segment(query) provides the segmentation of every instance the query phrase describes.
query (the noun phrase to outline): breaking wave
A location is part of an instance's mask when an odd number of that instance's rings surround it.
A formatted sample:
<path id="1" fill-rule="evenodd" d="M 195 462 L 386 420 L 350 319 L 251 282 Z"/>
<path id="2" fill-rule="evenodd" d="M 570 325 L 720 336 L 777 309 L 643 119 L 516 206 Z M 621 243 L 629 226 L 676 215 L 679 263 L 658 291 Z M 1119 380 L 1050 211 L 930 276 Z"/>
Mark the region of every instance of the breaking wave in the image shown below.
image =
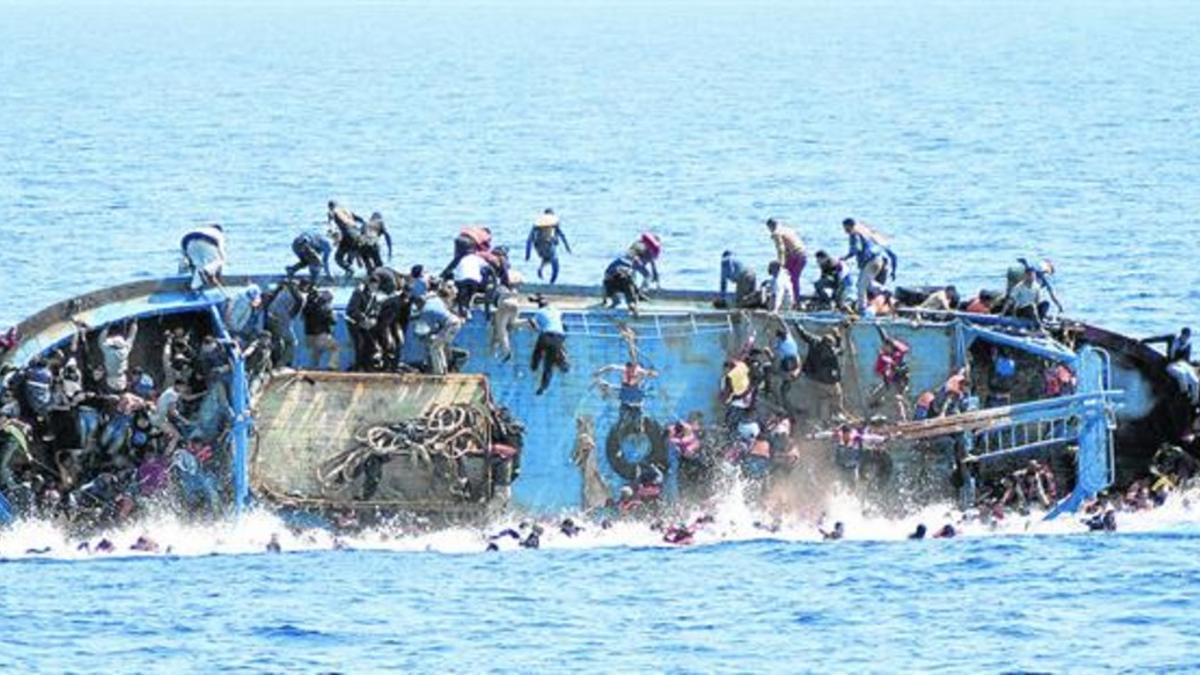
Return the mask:
<path id="1" fill-rule="evenodd" d="M 681 547 L 664 540 L 664 530 L 687 523 L 693 532 L 687 547 L 701 547 L 730 542 L 768 540 L 791 542 L 824 542 L 823 533 L 841 521 L 847 541 L 905 541 L 918 525 L 925 525 L 930 536 L 947 524 L 954 526 L 956 538 L 1080 534 L 1089 532 L 1080 515 L 1065 515 L 1047 522 L 1040 513 L 1007 515 L 1004 519 L 987 523 L 947 505 L 926 506 L 900 518 L 877 514 L 851 494 L 829 496 L 817 517 L 774 517 L 749 503 L 737 486 L 704 508 L 678 510 L 670 515 L 606 521 L 584 514 L 568 514 L 552 519 L 508 515 L 479 528 L 462 526 L 428 530 L 412 526 L 380 526 L 340 533 L 321 528 L 296 529 L 276 514 L 260 508 L 240 517 L 207 523 L 186 522 L 170 512 L 148 516 L 124 526 L 84 537 L 72 535 L 49 520 L 21 520 L 0 531 L 0 560 L 32 559 L 79 560 L 96 558 L 265 554 L 269 543 L 275 537 L 283 553 L 312 551 L 345 550 L 482 554 L 499 531 L 535 522 L 542 526 L 540 549 L 565 549 Z M 1200 486 L 1170 495 L 1164 504 L 1151 510 L 1118 512 L 1118 532 L 1154 532 L 1200 521 Z M 583 529 L 571 537 L 560 531 L 560 523 L 568 516 Z M 141 552 L 131 548 L 144 536 L 153 541 L 158 550 Z M 501 539 L 501 551 L 519 549 L 515 541 Z M 96 552 L 98 542 L 112 542 L 111 552 Z"/>

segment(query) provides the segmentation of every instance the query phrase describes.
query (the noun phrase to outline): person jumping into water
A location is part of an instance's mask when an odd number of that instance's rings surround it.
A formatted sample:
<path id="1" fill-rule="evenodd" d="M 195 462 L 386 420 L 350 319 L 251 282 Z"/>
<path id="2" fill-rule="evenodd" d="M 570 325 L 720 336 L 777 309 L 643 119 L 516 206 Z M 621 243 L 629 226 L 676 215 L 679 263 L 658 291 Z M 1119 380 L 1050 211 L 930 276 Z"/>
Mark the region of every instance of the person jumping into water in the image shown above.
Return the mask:
<path id="1" fill-rule="evenodd" d="M 560 242 L 568 253 L 572 253 L 568 240 L 561 227 L 561 221 L 551 208 L 547 208 L 536 220 L 528 235 L 525 252 L 525 261 L 529 260 L 532 251 L 536 251 L 540 259 L 540 263 L 537 272 L 539 279 L 543 279 L 544 268 L 549 265 L 551 269 L 550 284 L 555 284 L 559 276 L 560 264 L 557 250 Z"/>

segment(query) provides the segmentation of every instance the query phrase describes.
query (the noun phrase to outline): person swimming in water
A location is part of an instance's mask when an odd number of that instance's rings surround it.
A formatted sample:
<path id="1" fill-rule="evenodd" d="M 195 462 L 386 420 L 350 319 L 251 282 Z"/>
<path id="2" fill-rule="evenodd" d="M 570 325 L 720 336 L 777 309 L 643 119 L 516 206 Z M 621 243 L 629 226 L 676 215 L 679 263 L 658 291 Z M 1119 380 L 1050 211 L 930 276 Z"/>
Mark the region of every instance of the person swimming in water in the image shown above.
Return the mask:
<path id="1" fill-rule="evenodd" d="M 823 529 L 817 528 L 824 540 L 833 541 L 844 539 L 845 530 L 844 523 L 838 520 L 831 531 L 826 531 Z"/>
<path id="2" fill-rule="evenodd" d="M 922 540 L 926 537 L 927 529 L 924 524 L 918 524 L 914 532 L 909 535 L 907 539 L 914 540 Z"/>

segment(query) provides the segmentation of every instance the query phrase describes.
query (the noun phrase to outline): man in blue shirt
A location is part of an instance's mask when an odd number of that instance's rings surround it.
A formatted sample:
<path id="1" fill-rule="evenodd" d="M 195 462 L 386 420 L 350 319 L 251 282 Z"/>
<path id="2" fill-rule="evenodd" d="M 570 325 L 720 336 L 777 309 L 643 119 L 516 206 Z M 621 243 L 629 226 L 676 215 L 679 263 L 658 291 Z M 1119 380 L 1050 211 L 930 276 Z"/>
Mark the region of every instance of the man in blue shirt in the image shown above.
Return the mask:
<path id="1" fill-rule="evenodd" d="M 428 346 L 429 371 L 433 374 L 438 375 L 447 374 L 449 367 L 449 348 L 462 326 L 462 319 L 450 311 L 444 298 L 436 293 L 425 297 L 420 310 L 419 323 L 423 323 L 427 330 L 424 339 Z"/>
<path id="2" fill-rule="evenodd" d="M 720 307 L 729 307 L 729 302 L 727 293 L 729 283 L 733 283 L 735 287 L 734 307 L 754 307 L 759 304 L 758 299 L 757 279 L 755 273 L 734 256 L 732 251 L 727 250 L 722 253 L 721 264 L 720 287 Z"/>
<path id="3" fill-rule="evenodd" d="M 789 395 L 792 384 L 801 376 L 801 363 L 798 343 L 792 335 L 786 324 L 781 322 L 780 327 L 776 332 L 774 343 L 775 351 L 780 360 L 780 370 L 783 376 L 783 380 L 780 391 L 780 396 L 785 406 L 788 406 Z"/>
<path id="4" fill-rule="evenodd" d="M 329 269 L 329 258 L 332 252 L 332 246 L 326 238 L 316 232 L 307 232 L 300 235 L 293 241 L 292 250 L 298 259 L 297 263 L 286 268 L 287 277 L 291 277 L 304 267 L 308 267 L 313 283 L 317 282 L 323 269 L 327 278 L 332 276 Z"/>
<path id="5" fill-rule="evenodd" d="M 531 358 L 531 370 L 536 372 L 541 364 L 543 369 L 536 395 L 544 394 L 550 383 L 555 368 L 565 373 L 569 371 L 569 364 L 565 344 L 566 334 L 561 311 L 550 306 L 545 297 L 539 294 L 530 299 L 537 304 L 538 309 L 530 319 L 530 323 L 539 334 Z"/>

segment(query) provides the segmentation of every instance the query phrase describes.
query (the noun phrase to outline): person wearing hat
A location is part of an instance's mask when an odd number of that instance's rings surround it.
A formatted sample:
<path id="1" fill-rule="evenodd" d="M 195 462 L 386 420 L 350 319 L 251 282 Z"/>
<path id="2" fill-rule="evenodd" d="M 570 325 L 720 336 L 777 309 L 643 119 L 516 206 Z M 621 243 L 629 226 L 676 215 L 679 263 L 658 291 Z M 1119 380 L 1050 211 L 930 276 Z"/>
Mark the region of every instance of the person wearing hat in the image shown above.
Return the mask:
<path id="1" fill-rule="evenodd" d="M 344 271 L 347 277 L 353 276 L 355 262 L 361 260 L 361 250 L 363 246 L 362 228 L 367 224 L 362 218 L 347 208 L 332 200 L 328 202 L 327 222 L 331 233 L 337 245 L 334 256 L 336 264 Z"/>
<path id="2" fill-rule="evenodd" d="M 315 369 L 327 368 L 333 370 L 339 370 L 338 352 L 339 346 L 333 334 L 336 324 L 336 319 L 333 307 L 333 293 L 327 289 L 317 292 L 315 290 L 309 294 L 309 300 L 303 311 L 303 318 L 305 333 L 305 344 L 310 358 L 311 366 Z"/>
<path id="3" fill-rule="evenodd" d="M 186 233 L 181 240 L 181 248 L 185 262 L 192 273 L 190 288 L 194 291 L 218 285 L 226 258 L 226 241 L 222 226 L 217 223 L 196 228 Z"/>
<path id="4" fill-rule="evenodd" d="M 530 260 L 531 251 L 536 251 L 541 261 L 537 273 L 539 279 L 543 279 L 544 268 L 550 264 L 551 270 L 550 284 L 555 284 L 559 275 L 560 265 L 557 250 L 559 243 L 563 245 L 568 253 L 572 253 L 571 248 L 565 234 L 562 229 L 560 219 L 551 208 L 547 208 L 536 220 L 527 237 L 525 252 L 525 261 Z"/>
<path id="5" fill-rule="evenodd" d="M 381 240 L 386 243 L 389 263 L 393 256 L 393 241 L 380 212 L 374 212 L 363 226 L 359 253 L 368 274 L 384 265 L 380 248 Z"/>
<path id="6" fill-rule="evenodd" d="M 285 267 L 288 278 L 294 275 L 302 268 L 307 267 L 314 283 L 318 281 L 323 270 L 326 277 L 332 278 L 329 266 L 329 259 L 333 249 L 327 238 L 316 232 L 306 232 L 296 237 L 292 244 L 292 249 L 298 260 L 295 264 Z"/>
<path id="7" fill-rule="evenodd" d="M 561 311 L 549 305 L 548 301 L 543 295 L 539 294 L 529 299 L 538 307 L 529 320 L 538 335 L 531 357 L 531 370 L 536 372 L 540 365 L 542 369 L 539 388 L 535 391 L 537 395 L 542 395 L 549 387 L 555 368 L 565 373 L 569 371 L 569 362 L 565 345 L 566 333 Z"/>

